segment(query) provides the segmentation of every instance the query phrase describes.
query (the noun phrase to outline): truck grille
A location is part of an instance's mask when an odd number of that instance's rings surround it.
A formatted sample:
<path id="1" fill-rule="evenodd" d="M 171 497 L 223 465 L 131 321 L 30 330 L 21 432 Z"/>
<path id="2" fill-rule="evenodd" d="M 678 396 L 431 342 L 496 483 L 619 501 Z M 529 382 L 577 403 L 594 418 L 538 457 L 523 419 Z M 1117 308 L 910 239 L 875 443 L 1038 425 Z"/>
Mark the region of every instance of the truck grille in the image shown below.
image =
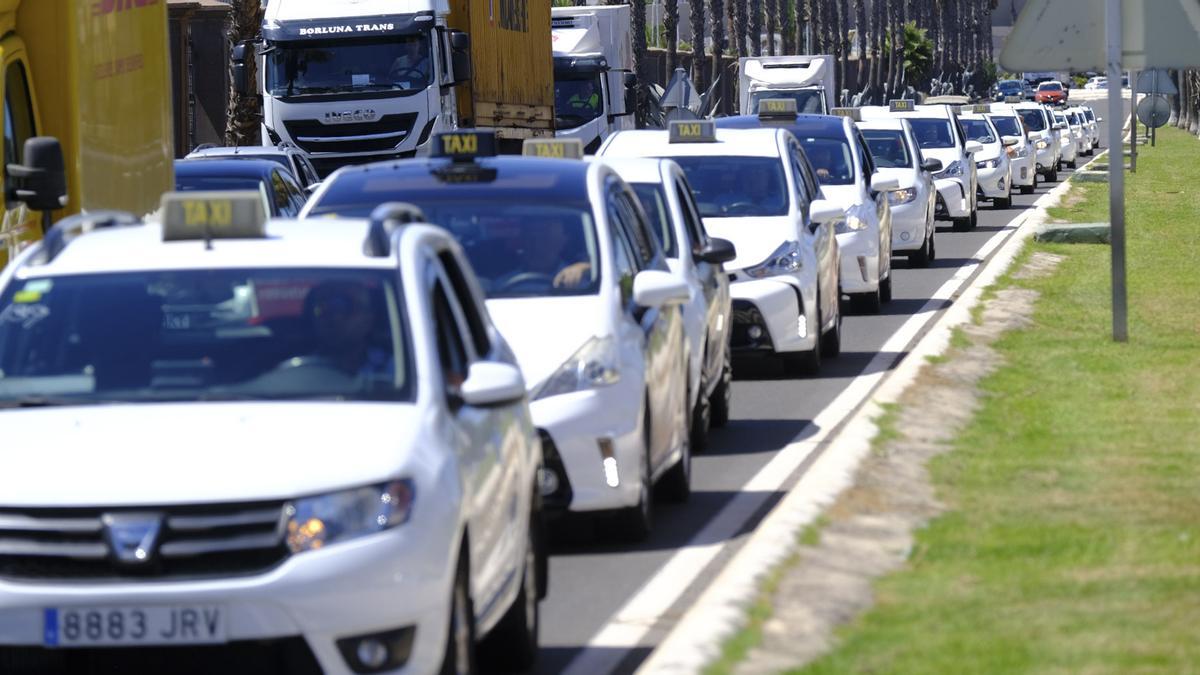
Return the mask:
<path id="1" fill-rule="evenodd" d="M 287 551 L 283 538 L 285 519 L 283 502 L 273 502 L 151 508 L 0 509 L 0 578 L 33 580 L 75 579 L 94 581 L 123 581 L 150 578 L 190 578 L 252 574 L 268 570 L 286 557 Z M 130 514 L 159 516 L 160 530 L 147 561 L 132 564 L 118 560 L 106 534 L 105 516 L 119 517 Z"/>
<path id="2" fill-rule="evenodd" d="M 288 120 L 283 124 L 293 141 L 303 150 L 310 153 L 343 153 L 390 152 L 411 135 L 418 115 L 413 112 L 385 115 L 375 122 L 366 122 L 328 125 L 314 119 L 304 120 Z M 312 139 L 326 139 L 320 141 Z"/>

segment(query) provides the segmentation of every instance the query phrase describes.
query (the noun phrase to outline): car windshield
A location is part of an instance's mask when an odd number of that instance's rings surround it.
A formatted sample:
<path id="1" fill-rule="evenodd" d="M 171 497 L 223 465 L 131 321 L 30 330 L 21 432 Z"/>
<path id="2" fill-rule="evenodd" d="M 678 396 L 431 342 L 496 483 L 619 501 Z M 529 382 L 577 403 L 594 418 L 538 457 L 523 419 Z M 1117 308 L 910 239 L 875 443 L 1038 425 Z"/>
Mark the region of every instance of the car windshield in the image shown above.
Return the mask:
<path id="1" fill-rule="evenodd" d="M 1068 116 L 1070 123 L 1074 125 L 1079 125 L 1083 122 L 1077 113 L 1072 112 Z"/>
<path id="2" fill-rule="evenodd" d="M 776 157 L 722 156 L 679 156 L 671 158 L 681 166 L 693 190 L 702 217 L 718 218 L 752 216 L 780 216 L 788 214 L 788 190 L 782 160 Z"/>
<path id="3" fill-rule="evenodd" d="M 314 41 L 275 44 L 268 52 L 266 63 L 266 89 L 273 97 L 282 97 L 374 91 L 417 91 L 425 89 L 431 83 L 432 69 L 428 34 L 362 40 Z"/>
<path id="4" fill-rule="evenodd" d="M 603 111 L 601 92 L 600 73 L 555 73 L 555 108 L 556 126 L 560 129 L 569 129 L 578 127 L 600 116 Z"/>
<path id="5" fill-rule="evenodd" d="M 849 143 L 843 138 L 801 137 L 799 140 L 820 184 L 825 185 L 849 185 L 854 183 L 855 176 L 853 159 Z"/>
<path id="6" fill-rule="evenodd" d="M 679 258 L 678 248 L 674 229 L 670 218 L 664 189 L 661 183 L 630 183 L 631 186 L 648 218 L 648 224 L 657 237 L 665 255 L 669 258 Z"/>
<path id="7" fill-rule="evenodd" d="M 311 399 L 411 401 L 414 397 L 407 331 L 394 271 L 311 269 L 208 269 L 31 278 L 13 283 L 0 298 L 0 407 L 87 403 L 261 399 Z"/>
<path id="8" fill-rule="evenodd" d="M 1089 109 L 1084 109 L 1084 114 L 1089 122 L 1095 121 L 1095 115 L 1093 110 Z"/>
<path id="9" fill-rule="evenodd" d="M 1021 109 L 1017 111 L 1028 128 L 1032 131 L 1043 131 L 1047 128 L 1045 118 L 1040 110 L 1036 109 Z"/>
<path id="10" fill-rule="evenodd" d="M 960 119 L 960 123 L 967 139 L 973 141 L 985 144 L 989 144 L 997 142 L 992 126 L 985 120 L 981 119 Z"/>
<path id="11" fill-rule="evenodd" d="M 1058 83 L 1053 83 L 1047 82 L 1039 85 L 1038 90 L 1041 91 L 1062 91 L 1063 89 L 1062 85 Z"/>
<path id="12" fill-rule="evenodd" d="M 1001 81 L 998 85 L 998 89 L 1003 92 L 1020 92 L 1023 88 L 1019 81 L 1011 80 L 1007 80 L 1005 81 Z"/>
<path id="13" fill-rule="evenodd" d="M 921 149 L 928 149 L 951 148 L 955 146 L 955 141 L 949 121 L 942 119 L 909 119 L 918 145 Z"/>
<path id="14" fill-rule="evenodd" d="M 865 129 L 862 132 L 877 168 L 904 168 L 913 166 L 904 138 L 903 132 L 897 130 Z"/>
<path id="15" fill-rule="evenodd" d="M 825 114 L 823 90 L 819 89 L 805 89 L 803 90 L 762 90 L 751 93 L 750 98 L 750 114 L 757 114 L 760 102 L 764 100 L 785 99 L 796 100 L 797 112 L 801 114 Z"/>
<path id="16" fill-rule="evenodd" d="M 1020 137 L 1024 135 L 1018 121 L 1015 117 L 1003 116 L 994 116 L 990 118 L 997 131 L 1003 136 L 1011 136 Z"/>

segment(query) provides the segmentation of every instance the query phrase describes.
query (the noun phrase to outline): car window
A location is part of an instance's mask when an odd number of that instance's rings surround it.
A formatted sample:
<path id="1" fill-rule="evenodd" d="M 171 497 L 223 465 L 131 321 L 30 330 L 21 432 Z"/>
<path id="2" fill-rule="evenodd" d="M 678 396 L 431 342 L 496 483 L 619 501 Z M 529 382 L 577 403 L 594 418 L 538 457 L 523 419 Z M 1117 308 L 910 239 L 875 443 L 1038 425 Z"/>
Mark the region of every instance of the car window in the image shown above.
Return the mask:
<path id="1" fill-rule="evenodd" d="M 881 168 L 905 168 L 914 166 L 913 159 L 908 151 L 903 132 L 899 130 L 883 129 L 869 129 L 861 131 L 875 165 Z"/>
<path id="2" fill-rule="evenodd" d="M 36 132 L 29 89 L 23 62 L 18 60 L 8 66 L 5 76 L 5 99 L 4 158 L 7 163 L 23 163 L 24 144 L 27 139 L 36 136 Z"/>
<path id="3" fill-rule="evenodd" d="M 871 177 L 875 170 L 875 166 L 871 158 L 870 152 L 866 149 L 866 144 L 860 133 L 856 132 L 855 139 L 854 148 L 860 164 L 865 183 L 869 186 Z"/>
<path id="4" fill-rule="evenodd" d="M 438 256 L 443 268 L 450 283 L 467 324 L 472 344 L 477 355 L 481 357 L 488 355 L 491 351 L 491 343 L 482 312 L 467 280 L 465 273 L 456 256 L 448 251 L 443 251 Z"/>
<path id="5" fill-rule="evenodd" d="M 707 243 L 707 234 L 704 228 L 690 187 L 682 177 L 675 181 L 675 188 L 686 228 L 688 233 L 693 253 L 698 253 Z"/>
<path id="6" fill-rule="evenodd" d="M 1047 125 L 1046 120 L 1041 110 L 1028 108 L 1024 108 L 1017 111 L 1027 128 L 1032 131 L 1044 131 Z"/>
<path id="7" fill-rule="evenodd" d="M 1007 116 L 994 116 L 990 118 L 997 131 L 1003 136 L 1023 137 L 1024 135 L 1016 118 Z"/>
<path id="8" fill-rule="evenodd" d="M 630 239 L 634 246 L 634 254 L 639 257 L 638 264 L 640 269 L 646 269 L 652 267 L 657 251 L 646 225 L 646 221 L 635 202 L 622 190 L 614 189 L 614 198 L 617 210 L 621 213 L 624 225 L 629 229 Z"/>
<path id="9" fill-rule="evenodd" d="M 270 195 L 272 200 L 274 215 L 285 217 L 294 217 L 297 211 L 293 205 L 290 193 L 281 173 L 277 170 L 272 170 L 270 176 Z"/>
<path id="10" fill-rule="evenodd" d="M 794 178 L 793 190 L 797 203 L 797 209 L 803 213 L 807 213 L 812 199 L 809 184 L 809 169 L 804 158 L 804 153 L 798 142 L 794 142 L 789 145 L 790 152 L 789 157 Z"/>
<path id="11" fill-rule="evenodd" d="M 613 253 L 613 264 L 618 284 L 621 291 L 623 304 L 629 303 L 632 299 L 633 279 L 637 272 L 637 267 L 634 262 L 633 244 L 629 241 L 629 235 L 621 224 L 622 216 L 617 209 L 615 203 L 610 201 L 607 206 L 606 213 L 609 220 L 609 232 Z"/>
<path id="12" fill-rule="evenodd" d="M 631 183 L 630 185 L 638 199 L 647 218 L 649 227 L 656 237 L 666 256 L 672 258 L 679 258 L 676 234 L 669 212 L 665 190 L 661 182 L 653 183 Z"/>
<path id="13" fill-rule="evenodd" d="M 469 366 L 469 361 L 465 344 L 458 325 L 448 292 L 440 280 L 435 277 L 431 294 L 439 360 L 447 395 L 456 394 L 467 377 Z"/>

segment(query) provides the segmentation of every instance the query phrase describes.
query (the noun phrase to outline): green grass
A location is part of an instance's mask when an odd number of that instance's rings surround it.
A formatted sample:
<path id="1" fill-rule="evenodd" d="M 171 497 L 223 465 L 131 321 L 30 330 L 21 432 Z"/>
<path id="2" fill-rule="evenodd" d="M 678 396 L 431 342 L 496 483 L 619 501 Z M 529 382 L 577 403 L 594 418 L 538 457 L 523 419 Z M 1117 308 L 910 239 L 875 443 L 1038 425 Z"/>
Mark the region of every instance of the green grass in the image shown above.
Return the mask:
<path id="1" fill-rule="evenodd" d="M 939 497 L 950 509 L 920 532 L 907 569 L 879 581 L 875 608 L 840 632 L 839 648 L 798 673 L 1200 673 L 1200 317 L 1200 190 L 1200 141 L 1174 129 L 1165 129 L 1157 147 L 1142 151 L 1137 174 L 1129 176 L 1127 201 L 1130 290 L 1130 343 L 1117 345 L 1110 340 L 1109 247 L 1089 245 L 1030 245 L 1066 256 L 1057 273 L 1048 279 L 1013 282 L 1041 291 L 1032 328 L 1008 334 L 996 344 L 1008 363 L 984 382 L 985 404 L 950 452 L 930 466 Z M 1083 184 L 1083 198 L 1055 215 L 1080 222 L 1107 219 L 1106 185 Z"/>
<path id="2" fill-rule="evenodd" d="M 1077 223 L 1100 222 L 1107 222 L 1109 218 L 1108 208 L 1109 202 L 1108 183 L 1076 183 L 1059 206 L 1052 207 L 1047 210 L 1052 221 Z"/>

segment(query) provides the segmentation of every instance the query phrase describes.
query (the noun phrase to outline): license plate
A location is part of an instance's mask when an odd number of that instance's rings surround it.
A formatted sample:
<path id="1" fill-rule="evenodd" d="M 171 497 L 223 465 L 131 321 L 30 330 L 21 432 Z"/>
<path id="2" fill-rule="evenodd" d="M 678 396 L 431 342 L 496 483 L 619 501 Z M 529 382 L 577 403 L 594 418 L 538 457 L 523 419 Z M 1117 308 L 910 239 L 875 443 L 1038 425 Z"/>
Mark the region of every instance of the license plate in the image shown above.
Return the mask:
<path id="1" fill-rule="evenodd" d="M 67 647 L 206 644 L 221 643 L 227 640 L 224 608 L 217 606 L 125 606 L 121 607 L 50 608 L 44 609 L 44 644 L 49 647 Z"/>

